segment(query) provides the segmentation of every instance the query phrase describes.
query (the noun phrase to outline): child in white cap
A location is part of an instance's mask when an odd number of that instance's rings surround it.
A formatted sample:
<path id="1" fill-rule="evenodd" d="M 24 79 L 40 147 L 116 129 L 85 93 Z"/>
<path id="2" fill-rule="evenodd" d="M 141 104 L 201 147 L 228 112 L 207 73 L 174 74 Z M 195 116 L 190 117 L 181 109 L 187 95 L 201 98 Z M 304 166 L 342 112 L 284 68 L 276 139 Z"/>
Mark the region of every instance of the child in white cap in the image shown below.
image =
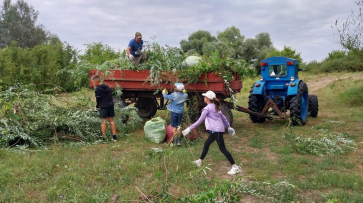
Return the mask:
<path id="1" fill-rule="evenodd" d="M 166 100 L 171 100 L 171 102 L 167 107 L 167 109 L 171 111 L 171 125 L 173 128 L 173 137 L 177 132 L 177 128 L 181 125 L 184 109 L 184 104 L 187 99 L 188 95 L 187 93 L 183 92 L 185 86 L 181 83 L 176 83 L 174 84 L 175 88 L 175 92 L 169 95 L 168 96 L 167 91 L 165 88 L 162 92 L 163 96 Z M 180 136 L 177 135 L 176 139 L 176 143 L 179 147 L 181 145 L 181 141 Z"/>
<path id="2" fill-rule="evenodd" d="M 193 162 L 199 167 L 201 165 L 202 161 L 205 157 L 209 149 L 209 146 L 216 140 L 218 144 L 220 150 L 226 157 L 229 161 L 232 167 L 228 174 L 233 175 L 238 173 L 241 171 L 239 166 L 235 164 L 235 162 L 231 154 L 227 150 L 225 146 L 223 135 L 225 131 L 225 127 L 228 127 L 228 131 L 233 137 L 235 134 L 235 129 L 231 128 L 229 123 L 226 118 L 220 110 L 220 105 L 221 105 L 220 101 L 216 98 L 216 94 L 212 91 L 208 91 L 202 94 L 204 97 L 204 102 L 208 105 L 203 108 L 200 118 L 193 124 L 189 127 L 185 129 L 182 133 L 185 137 L 190 131 L 198 126 L 205 120 L 206 129 L 210 131 L 210 135 L 204 144 L 204 147 L 201 155 L 199 159 Z"/>

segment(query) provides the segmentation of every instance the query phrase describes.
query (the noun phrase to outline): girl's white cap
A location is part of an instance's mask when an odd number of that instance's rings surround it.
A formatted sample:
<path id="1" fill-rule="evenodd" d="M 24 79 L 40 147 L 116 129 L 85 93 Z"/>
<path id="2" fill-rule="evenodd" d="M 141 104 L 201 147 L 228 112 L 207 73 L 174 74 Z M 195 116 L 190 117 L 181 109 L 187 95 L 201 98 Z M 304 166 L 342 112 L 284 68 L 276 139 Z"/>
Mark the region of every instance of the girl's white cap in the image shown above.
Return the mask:
<path id="1" fill-rule="evenodd" d="M 210 91 L 206 91 L 208 92 L 201 94 L 204 96 L 208 98 L 209 99 L 214 100 L 212 99 L 216 98 L 216 94 L 212 91 L 208 90 Z"/>

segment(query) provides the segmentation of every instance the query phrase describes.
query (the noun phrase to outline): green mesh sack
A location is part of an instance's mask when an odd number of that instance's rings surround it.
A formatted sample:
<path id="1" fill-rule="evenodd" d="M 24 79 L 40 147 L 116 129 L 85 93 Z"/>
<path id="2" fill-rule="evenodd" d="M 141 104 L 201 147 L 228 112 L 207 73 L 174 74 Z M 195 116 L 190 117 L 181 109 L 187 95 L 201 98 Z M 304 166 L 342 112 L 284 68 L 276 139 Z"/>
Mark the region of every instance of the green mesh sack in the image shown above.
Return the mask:
<path id="1" fill-rule="evenodd" d="M 158 144 L 164 141 L 166 137 L 166 132 L 165 128 L 166 122 L 160 117 L 156 117 L 146 122 L 144 128 L 145 135 L 148 140 L 155 143 L 159 143 Z"/>

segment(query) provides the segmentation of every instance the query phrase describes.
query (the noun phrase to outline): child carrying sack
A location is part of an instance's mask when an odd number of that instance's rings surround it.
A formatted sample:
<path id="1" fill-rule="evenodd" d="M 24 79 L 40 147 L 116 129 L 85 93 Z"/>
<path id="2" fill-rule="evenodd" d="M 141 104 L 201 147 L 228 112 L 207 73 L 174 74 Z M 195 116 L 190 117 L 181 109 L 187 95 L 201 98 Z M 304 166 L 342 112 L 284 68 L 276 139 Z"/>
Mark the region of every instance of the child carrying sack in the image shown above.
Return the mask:
<path id="1" fill-rule="evenodd" d="M 164 141 L 166 137 L 166 133 L 165 128 L 166 123 L 161 117 L 157 117 L 150 120 L 145 123 L 144 130 L 146 138 L 150 141 L 158 144 Z"/>

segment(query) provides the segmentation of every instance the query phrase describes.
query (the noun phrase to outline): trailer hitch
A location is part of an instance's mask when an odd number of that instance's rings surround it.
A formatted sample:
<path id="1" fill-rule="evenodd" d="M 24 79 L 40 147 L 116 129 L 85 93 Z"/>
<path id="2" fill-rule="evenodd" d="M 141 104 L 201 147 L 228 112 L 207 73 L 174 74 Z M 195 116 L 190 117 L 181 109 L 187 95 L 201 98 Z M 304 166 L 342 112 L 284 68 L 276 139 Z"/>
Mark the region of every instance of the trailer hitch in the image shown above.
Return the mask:
<path id="1" fill-rule="evenodd" d="M 265 114 L 267 113 L 262 113 L 254 112 L 247 108 L 240 106 L 237 105 L 236 108 L 236 110 L 242 112 L 252 115 L 259 117 L 264 117 L 270 120 L 274 119 L 272 117 L 272 116 Z"/>
<path id="2" fill-rule="evenodd" d="M 254 112 L 247 108 L 240 106 L 237 105 L 236 108 L 236 110 L 242 112 L 259 117 L 263 117 L 269 119 L 269 120 L 273 120 L 273 117 L 267 113 L 269 108 L 273 108 L 275 112 L 279 115 L 280 119 L 285 119 L 286 117 L 286 112 L 281 112 L 280 110 L 272 99 L 270 98 L 267 102 L 262 111 L 261 112 L 261 113 L 258 112 Z"/>
<path id="3" fill-rule="evenodd" d="M 286 112 L 281 112 L 279 108 L 277 106 L 275 102 L 270 98 L 267 102 L 261 113 L 261 114 L 266 115 L 269 108 L 273 108 L 274 111 L 279 115 L 280 119 L 285 119 L 286 117 Z M 284 105 L 285 107 L 285 103 L 284 101 Z M 270 118 L 266 117 L 266 118 L 270 119 Z M 270 116 L 271 118 L 272 121 L 272 117 Z"/>

